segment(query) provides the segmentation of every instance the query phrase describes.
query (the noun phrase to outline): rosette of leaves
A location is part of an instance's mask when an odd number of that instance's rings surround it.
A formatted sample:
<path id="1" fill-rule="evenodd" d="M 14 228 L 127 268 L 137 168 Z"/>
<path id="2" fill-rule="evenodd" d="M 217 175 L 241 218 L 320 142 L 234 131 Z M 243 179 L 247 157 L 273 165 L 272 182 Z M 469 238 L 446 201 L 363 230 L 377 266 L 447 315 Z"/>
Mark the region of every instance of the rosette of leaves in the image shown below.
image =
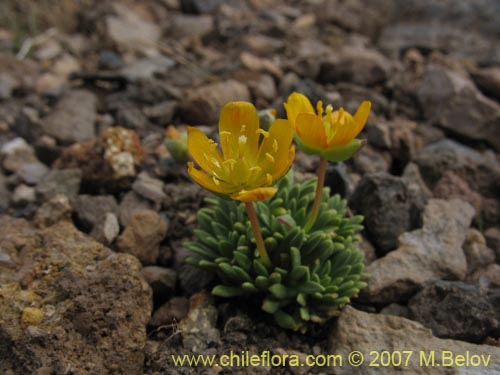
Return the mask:
<path id="1" fill-rule="evenodd" d="M 364 272 L 363 253 L 357 248 L 358 234 L 362 229 L 363 216 L 348 216 L 346 202 L 337 195 L 330 196 L 328 187 L 324 189 L 319 214 L 312 228 L 306 231 L 302 228 L 306 222 L 308 209 L 313 203 L 316 180 L 312 179 L 302 183 L 295 183 L 291 172 L 277 183 L 278 191 L 270 200 L 255 203 L 266 248 L 272 263 L 272 268 L 267 267 L 262 263 L 256 250 L 252 229 L 243 203 L 219 198 L 206 199 L 207 207 L 201 209 L 198 214 L 199 229 L 195 229 L 195 241 L 185 244 L 194 255 L 186 260 L 190 263 L 216 273 L 220 283 L 213 288 L 212 294 L 223 297 L 234 297 L 244 295 L 254 296 L 262 301 L 262 310 L 273 315 L 279 326 L 290 329 L 305 331 L 309 322 L 321 323 L 338 314 L 339 310 L 366 285 L 364 280 L 369 276 Z"/>

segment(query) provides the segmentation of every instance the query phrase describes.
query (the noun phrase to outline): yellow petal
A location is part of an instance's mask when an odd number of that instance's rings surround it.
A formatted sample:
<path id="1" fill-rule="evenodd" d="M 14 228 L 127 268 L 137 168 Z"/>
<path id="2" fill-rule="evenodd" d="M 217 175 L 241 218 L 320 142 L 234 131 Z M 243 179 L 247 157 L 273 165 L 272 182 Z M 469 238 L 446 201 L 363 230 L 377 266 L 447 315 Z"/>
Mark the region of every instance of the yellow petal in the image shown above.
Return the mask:
<path id="1" fill-rule="evenodd" d="M 208 190 L 218 193 L 225 194 L 229 194 L 233 193 L 235 189 L 231 185 L 226 183 L 222 181 L 216 181 L 214 177 L 202 172 L 194 167 L 194 165 L 192 162 L 188 162 L 188 173 L 191 177 L 196 182 L 200 185 Z"/>
<path id="2" fill-rule="evenodd" d="M 317 149 L 324 149 L 327 145 L 326 140 L 326 136 L 322 118 L 312 113 L 302 113 L 298 115 L 296 123 L 296 132 L 301 141 L 307 146 Z"/>
<path id="3" fill-rule="evenodd" d="M 262 141 L 259 151 L 259 165 L 264 165 L 264 158 L 271 159 L 266 155 L 270 155 L 274 161 L 270 167 L 263 170 L 264 174 L 269 173 L 273 176 L 273 181 L 282 176 L 279 174 L 286 172 L 290 167 L 292 161 L 289 160 L 289 155 L 294 131 L 289 121 L 283 119 L 279 119 L 274 121 L 269 130 L 269 136 Z"/>
<path id="4" fill-rule="evenodd" d="M 204 170 L 208 173 L 212 174 L 214 170 L 220 172 L 222 163 L 222 159 L 220 154 L 216 148 L 216 146 L 213 141 L 208 138 L 201 130 L 189 126 L 187 130 L 188 135 L 187 138 L 188 150 L 195 162 Z"/>
<path id="5" fill-rule="evenodd" d="M 276 163 L 273 167 L 269 172 L 272 176 L 273 181 L 275 181 L 284 175 L 290 168 L 295 157 L 295 146 L 292 145 L 288 150 L 287 154 L 285 158 L 283 158 L 283 161 L 279 163 Z"/>
<path id="6" fill-rule="evenodd" d="M 277 189 L 276 187 L 263 187 L 250 190 L 243 190 L 231 196 L 231 199 L 238 200 L 244 202 L 250 202 L 263 200 L 272 197 L 276 193 Z"/>
<path id="7" fill-rule="evenodd" d="M 247 156 L 255 156 L 257 150 L 259 137 L 257 131 L 259 128 L 259 120 L 257 112 L 255 108 L 251 103 L 239 101 L 240 102 L 231 102 L 225 105 L 220 113 L 219 126 L 219 130 L 224 158 L 237 158 L 242 152 Z"/>
<path id="8" fill-rule="evenodd" d="M 344 145 L 348 143 L 356 137 L 361 131 L 365 125 L 370 112 L 371 104 L 369 101 L 364 101 L 360 106 L 357 111 L 354 117 L 347 113 L 343 114 L 348 122 L 343 126 L 339 126 L 338 132 L 334 135 L 336 136 L 328 142 L 328 148 L 337 145 Z"/>
<path id="9" fill-rule="evenodd" d="M 288 120 L 291 122 L 292 127 L 295 127 L 297 116 L 301 113 L 315 113 L 314 109 L 311 103 L 307 97 L 302 94 L 294 92 L 289 96 L 287 101 L 284 105 L 287 115 Z"/>
<path id="10" fill-rule="evenodd" d="M 371 108 L 371 102 L 369 101 L 363 101 L 361 105 L 359 107 L 354 116 L 354 126 L 353 135 L 351 139 L 355 138 L 361 131 L 364 127 L 368 119 Z"/>

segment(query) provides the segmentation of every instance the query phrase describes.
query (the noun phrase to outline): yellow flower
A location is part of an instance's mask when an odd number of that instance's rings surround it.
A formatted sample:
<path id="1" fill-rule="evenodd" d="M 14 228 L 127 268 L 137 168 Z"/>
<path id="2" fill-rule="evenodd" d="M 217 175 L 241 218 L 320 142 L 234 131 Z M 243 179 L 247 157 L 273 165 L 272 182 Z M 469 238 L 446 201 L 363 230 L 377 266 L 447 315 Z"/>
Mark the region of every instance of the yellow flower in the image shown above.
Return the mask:
<path id="1" fill-rule="evenodd" d="M 188 173 L 196 182 L 205 188 L 219 194 L 229 195 L 232 199 L 248 202 L 266 199 L 274 195 L 277 189 L 269 186 L 288 171 L 295 156 L 295 148 L 291 145 L 294 131 L 289 121 L 281 119 L 274 121 L 268 132 L 259 128 L 259 119 L 256 109 L 252 104 L 245 102 L 231 102 L 224 106 L 221 112 L 219 122 L 219 133 L 222 152 L 218 150 L 217 144 L 198 129 L 188 126 L 188 149 L 192 157 L 200 169 L 195 168 L 193 161 L 188 163 Z"/>
<path id="2" fill-rule="evenodd" d="M 292 93 L 284 105 L 286 110 L 288 119 L 295 128 L 296 132 L 295 139 L 300 148 L 307 154 L 319 154 L 325 159 L 331 161 L 342 161 L 348 159 L 362 147 L 365 142 L 356 138 L 365 125 L 370 111 L 371 105 L 370 101 L 364 101 L 353 116 L 341 108 L 335 112 L 330 104 L 324 110 L 322 101 L 318 101 L 315 111 L 312 105 L 307 97 L 298 93 Z"/>

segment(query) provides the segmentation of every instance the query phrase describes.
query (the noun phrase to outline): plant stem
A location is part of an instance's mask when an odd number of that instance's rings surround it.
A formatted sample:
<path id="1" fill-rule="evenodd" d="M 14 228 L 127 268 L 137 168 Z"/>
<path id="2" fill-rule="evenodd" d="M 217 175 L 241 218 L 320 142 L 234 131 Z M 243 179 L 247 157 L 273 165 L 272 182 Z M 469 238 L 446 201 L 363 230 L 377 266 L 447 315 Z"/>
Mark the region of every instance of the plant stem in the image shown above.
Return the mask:
<path id="1" fill-rule="evenodd" d="M 314 201 L 306 223 L 304 229 L 307 231 L 311 229 L 315 222 L 319 211 L 325 179 L 326 172 L 327 160 L 320 157 L 320 162 L 319 162 L 317 183 Z"/>
<path id="2" fill-rule="evenodd" d="M 271 268 L 272 265 L 270 259 L 266 250 L 263 238 L 260 229 L 256 212 L 254 207 L 253 202 L 246 202 L 246 207 L 250 222 L 255 236 L 256 244 L 258 250 L 262 261 L 267 267 Z"/>

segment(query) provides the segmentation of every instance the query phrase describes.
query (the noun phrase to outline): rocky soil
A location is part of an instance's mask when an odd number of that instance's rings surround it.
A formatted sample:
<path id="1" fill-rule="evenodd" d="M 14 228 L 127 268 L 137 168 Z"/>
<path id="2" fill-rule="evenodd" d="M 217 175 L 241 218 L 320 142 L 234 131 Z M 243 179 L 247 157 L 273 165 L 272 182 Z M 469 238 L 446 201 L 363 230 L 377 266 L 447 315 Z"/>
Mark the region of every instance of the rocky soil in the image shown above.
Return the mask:
<path id="1" fill-rule="evenodd" d="M 0 373 L 5 374 L 288 374 L 431 374 L 413 361 L 408 368 L 293 367 L 213 368 L 173 367 L 171 353 L 227 354 L 230 350 L 304 355 L 379 350 L 448 350 L 493 356 L 489 368 L 435 367 L 432 374 L 500 374 L 500 3 L 496 0 L 377 0 L 366 2 L 358 0 L 235 0 L 59 1 L 56 5 L 45 2 L 5 0 L 0 7 L 0 328 Z M 362 244 L 370 279 L 368 287 L 338 318 L 303 335 L 278 329 L 259 307 L 209 296 L 213 276 L 183 263 L 188 251 L 181 244 L 192 237 L 197 212 L 208 193 L 190 181 L 183 166 L 174 161 L 164 145 L 166 126 L 198 125 L 209 134 L 215 132 L 219 109 L 228 101 L 251 100 L 259 109 L 274 108 L 284 117 L 283 102 L 293 90 L 352 111 L 366 98 L 374 107 L 363 134 L 369 144 L 348 163 L 328 166 L 327 185 L 349 200 L 351 210 L 366 216 Z M 317 160 L 299 153 L 294 168 L 305 177 L 314 174 Z"/>

